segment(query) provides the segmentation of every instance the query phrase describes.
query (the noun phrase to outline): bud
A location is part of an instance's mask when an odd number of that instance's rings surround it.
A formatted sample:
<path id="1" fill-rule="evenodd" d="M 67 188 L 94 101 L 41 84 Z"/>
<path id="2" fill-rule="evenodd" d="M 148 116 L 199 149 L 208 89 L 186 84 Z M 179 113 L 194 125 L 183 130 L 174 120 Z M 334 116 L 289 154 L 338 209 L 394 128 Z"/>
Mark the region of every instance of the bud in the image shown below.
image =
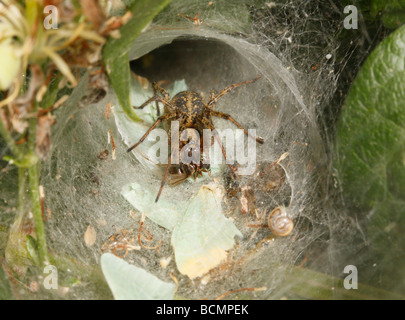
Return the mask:
<path id="1" fill-rule="evenodd" d="M 21 60 L 16 53 L 16 49 L 13 45 L 11 39 L 6 39 L 0 42 L 0 90 L 7 90 L 12 84 L 14 79 L 16 78 L 21 66 Z"/>

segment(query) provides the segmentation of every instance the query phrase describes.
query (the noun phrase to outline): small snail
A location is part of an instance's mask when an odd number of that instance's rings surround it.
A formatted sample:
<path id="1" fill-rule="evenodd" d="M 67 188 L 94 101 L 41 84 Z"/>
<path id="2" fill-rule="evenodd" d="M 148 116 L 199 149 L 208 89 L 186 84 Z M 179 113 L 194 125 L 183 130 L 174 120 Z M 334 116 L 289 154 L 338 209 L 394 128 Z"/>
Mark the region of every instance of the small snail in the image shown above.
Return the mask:
<path id="1" fill-rule="evenodd" d="M 292 232 L 293 228 L 293 220 L 288 217 L 286 208 L 282 206 L 280 206 L 276 208 L 269 214 L 268 219 L 268 226 L 272 233 L 276 235 L 276 236 L 280 236 L 283 237 L 288 235 Z"/>

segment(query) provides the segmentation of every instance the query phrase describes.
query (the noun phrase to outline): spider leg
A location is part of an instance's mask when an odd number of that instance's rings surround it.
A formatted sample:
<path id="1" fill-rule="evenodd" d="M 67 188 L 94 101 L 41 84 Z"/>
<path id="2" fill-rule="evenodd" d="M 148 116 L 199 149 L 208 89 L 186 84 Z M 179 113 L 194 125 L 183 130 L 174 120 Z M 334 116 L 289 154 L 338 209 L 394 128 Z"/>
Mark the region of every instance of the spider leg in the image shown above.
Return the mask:
<path id="1" fill-rule="evenodd" d="M 257 81 L 262 75 L 260 74 L 259 76 L 254 79 L 238 83 L 233 84 L 228 86 L 217 94 L 218 95 L 213 96 L 213 91 L 211 91 L 210 101 L 208 102 L 207 106 L 210 107 L 214 104 L 221 98 L 231 91 L 238 87 Z"/>
<path id="2" fill-rule="evenodd" d="M 242 129 L 246 135 L 255 140 L 259 143 L 262 144 L 264 143 L 264 139 L 261 137 L 257 137 L 255 138 L 249 134 L 247 130 L 241 125 L 231 116 L 228 114 L 210 109 L 209 110 L 210 114 L 213 116 L 214 116 L 227 120 L 231 121 L 234 124 L 240 129 Z"/>
<path id="3" fill-rule="evenodd" d="M 210 92 L 210 101 L 214 99 L 217 94 L 216 90 L 214 89 L 213 88 Z"/>
<path id="4" fill-rule="evenodd" d="M 142 104 L 141 106 L 137 107 L 138 106 L 133 106 L 134 109 L 142 109 L 150 103 L 154 101 L 163 103 L 164 104 L 170 106 L 170 102 L 167 101 L 163 98 L 157 95 L 155 95 L 149 99 Z"/>
<path id="5" fill-rule="evenodd" d="M 205 119 L 199 119 L 200 123 L 202 123 L 204 127 L 210 129 L 213 133 L 218 143 L 221 148 L 224 157 L 225 159 L 225 163 L 227 160 L 227 158 L 226 151 L 216 130 L 211 120 Z M 236 178 L 235 171 L 233 167 L 230 164 L 226 163 L 232 175 L 233 178 Z M 206 155 L 209 161 L 209 150 L 208 153 Z M 205 148 L 207 146 L 204 146 L 204 150 Z"/>
<path id="6" fill-rule="evenodd" d="M 155 95 L 149 99 L 142 104 L 141 106 L 137 107 L 138 106 L 133 106 L 134 109 L 142 109 L 150 103 L 154 101 L 158 101 L 156 100 L 160 98 L 160 97 L 156 95 Z"/>
<path id="7" fill-rule="evenodd" d="M 169 100 L 170 98 L 169 94 L 166 90 L 161 87 L 155 82 L 152 83 L 154 84 L 152 84 L 155 91 L 155 92 L 158 91 L 161 93 L 164 98 L 164 99 Z"/>
<path id="8" fill-rule="evenodd" d="M 221 148 L 223 155 L 225 159 L 225 163 L 227 161 L 227 157 L 225 148 L 224 147 L 218 134 L 218 133 L 215 128 L 213 128 L 213 132 L 216 139 Z M 233 178 L 235 179 L 236 177 L 235 173 L 235 169 L 228 163 L 226 163 L 231 173 Z"/>
<path id="9" fill-rule="evenodd" d="M 155 121 L 154 123 L 142 137 L 139 141 L 127 150 L 127 152 L 129 152 L 135 148 L 141 143 L 145 140 L 145 139 L 150 133 L 159 123 L 172 117 L 172 115 L 170 114 L 164 114 Z"/>
<path id="10" fill-rule="evenodd" d="M 171 164 L 171 156 L 169 156 L 168 159 L 168 163 L 166 167 L 163 179 L 161 183 L 161 185 L 156 198 L 155 201 L 155 203 L 158 202 L 160 196 L 166 181 Z"/>
<path id="11" fill-rule="evenodd" d="M 157 115 L 157 117 L 160 117 L 160 110 L 158 100 L 155 100 Z M 156 90 L 155 85 L 153 88 L 154 92 L 154 96 L 157 96 L 157 88 Z"/>
<path id="12" fill-rule="evenodd" d="M 166 101 L 170 101 L 170 97 L 167 91 L 161 87 L 155 82 L 153 82 L 154 95 L 157 96 L 157 91 L 159 91 L 162 95 L 163 97 Z M 156 104 L 157 114 L 158 118 L 160 115 L 160 109 L 158 104 L 158 100 L 156 100 Z"/>
<path id="13" fill-rule="evenodd" d="M 170 109 L 170 97 L 167 91 L 159 86 L 158 84 L 154 82 L 153 84 L 154 96 L 149 99 L 142 104 L 142 105 L 138 107 L 134 106 L 133 108 L 138 109 L 142 109 L 149 104 L 154 101 L 156 102 L 156 106 L 157 114 L 158 118 L 160 115 L 160 109 L 158 103 L 160 102 L 169 107 Z M 162 95 L 164 97 L 161 97 L 157 94 L 158 90 Z"/>

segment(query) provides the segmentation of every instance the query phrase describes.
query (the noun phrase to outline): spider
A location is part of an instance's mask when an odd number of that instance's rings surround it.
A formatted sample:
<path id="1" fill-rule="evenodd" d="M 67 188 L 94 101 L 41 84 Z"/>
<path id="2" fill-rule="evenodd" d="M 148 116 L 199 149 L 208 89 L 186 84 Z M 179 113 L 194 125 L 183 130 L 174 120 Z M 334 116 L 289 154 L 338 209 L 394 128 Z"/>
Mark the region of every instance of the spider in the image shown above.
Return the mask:
<path id="1" fill-rule="evenodd" d="M 252 83 L 258 80 L 261 76 L 261 74 L 254 79 L 229 85 L 217 94 L 213 89 L 210 95 L 210 100 L 205 104 L 202 98 L 197 92 L 191 91 L 183 91 L 178 93 L 171 99 L 167 91 L 159 86 L 157 83 L 153 82 L 154 95 L 138 107 L 134 106 L 135 109 L 142 109 L 155 100 L 158 118 L 138 142 L 126 151 L 129 152 L 136 148 L 139 144 L 143 142 L 153 129 L 157 127 L 162 121 L 179 121 L 179 128 L 180 132 L 188 128 L 192 128 L 198 131 L 201 138 L 203 135 L 203 129 L 211 129 L 217 141 L 221 147 L 225 160 L 227 159 L 225 150 L 212 122 L 212 117 L 218 117 L 230 121 L 240 129 L 242 129 L 246 135 L 256 140 L 257 143 L 264 144 L 263 138 L 250 136 L 247 130 L 241 125 L 229 114 L 214 110 L 213 108 L 217 101 L 231 91 L 241 86 Z M 160 196 L 171 166 L 171 157 L 169 156 L 163 179 L 158 193 L 155 202 L 157 202 Z M 200 173 L 207 168 L 201 163 L 194 166 L 194 172 Z M 164 105 L 165 113 L 160 116 L 159 102 Z M 234 170 L 230 164 L 227 164 L 233 176 L 234 176 Z"/>

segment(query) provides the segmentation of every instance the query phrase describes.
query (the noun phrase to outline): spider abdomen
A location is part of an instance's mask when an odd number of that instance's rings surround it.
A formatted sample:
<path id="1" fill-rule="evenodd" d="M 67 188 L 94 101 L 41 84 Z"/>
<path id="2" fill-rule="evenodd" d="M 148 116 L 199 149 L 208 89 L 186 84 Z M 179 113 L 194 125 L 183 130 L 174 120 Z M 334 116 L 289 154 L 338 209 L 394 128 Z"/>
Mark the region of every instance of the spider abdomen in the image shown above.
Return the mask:
<path id="1" fill-rule="evenodd" d="M 202 100 L 202 97 L 197 93 L 193 91 L 182 91 L 175 95 L 175 96 L 172 100 L 172 105 L 175 106 L 176 110 L 182 117 L 184 119 L 183 124 L 186 127 L 190 127 L 194 125 L 196 121 L 196 119 L 202 115 L 204 110 L 205 106 Z"/>

